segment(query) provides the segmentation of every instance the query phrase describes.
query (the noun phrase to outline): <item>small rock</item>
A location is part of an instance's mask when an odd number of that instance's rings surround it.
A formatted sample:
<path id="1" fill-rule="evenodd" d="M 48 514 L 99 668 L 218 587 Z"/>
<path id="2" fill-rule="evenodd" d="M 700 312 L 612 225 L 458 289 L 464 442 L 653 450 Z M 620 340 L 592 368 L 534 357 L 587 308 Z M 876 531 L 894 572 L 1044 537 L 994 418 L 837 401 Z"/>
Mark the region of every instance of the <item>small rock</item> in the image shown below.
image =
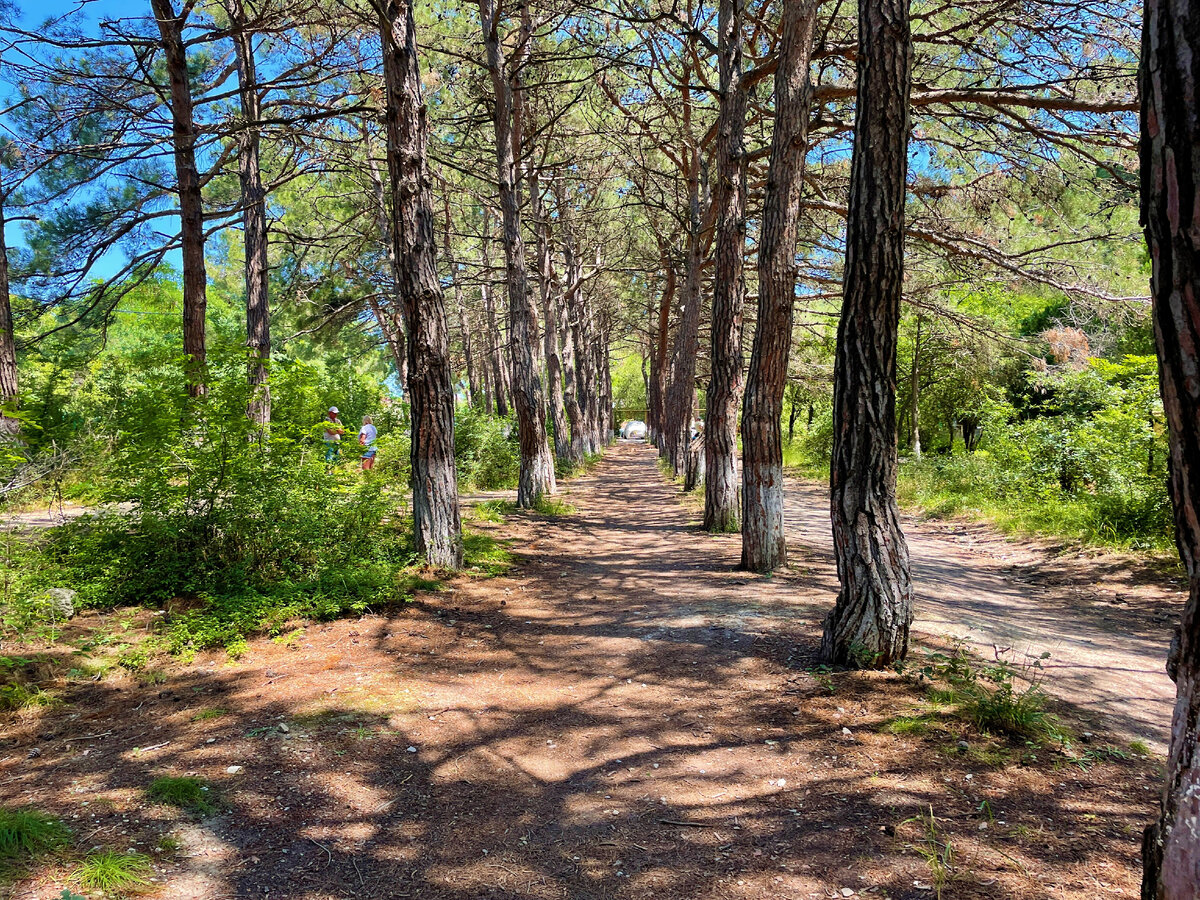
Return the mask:
<path id="1" fill-rule="evenodd" d="M 54 621 L 68 620 L 75 615 L 74 599 L 76 595 L 76 591 L 66 588 L 50 588 L 45 593 L 45 608 L 50 618 Z"/>
<path id="2" fill-rule="evenodd" d="M 231 765 L 226 769 L 226 773 L 230 775 L 235 775 L 239 774 L 244 770 L 243 766 L 239 765 Z"/>
<path id="3" fill-rule="evenodd" d="M 852 736 L 851 730 L 847 727 L 842 727 L 842 734 L 845 736 Z"/>
<path id="4" fill-rule="evenodd" d="M 42 753 L 41 749 L 37 747 L 33 747 L 27 754 L 27 758 L 32 759 L 40 757 Z"/>
<path id="5" fill-rule="evenodd" d="M 286 734 L 290 732 L 289 726 L 285 723 L 281 723 L 277 726 L 280 732 Z"/>
<path id="6" fill-rule="evenodd" d="M 418 749 L 414 746 L 410 746 L 406 748 L 406 752 L 411 753 L 417 753 Z"/>
<path id="7" fill-rule="evenodd" d="M 989 826 L 988 822 L 984 821 L 979 823 L 978 828 L 979 831 L 987 830 Z"/>
<path id="8" fill-rule="evenodd" d="M 957 744 L 957 748 L 959 752 L 966 752 L 969 748 L 969 743 L 965 740 L 960 740 Z"/>
<path id="9" fill-rule="evenodd" d="M 1087 743 L 1091 743 L 1094 737 L 1093 733 L 1084 731 L 1081 735 L 1082 742 Z"/>
<path id="10" fill-rule="evenodd" d="M 855 891 L 848 887 L 843 887 L 840 892 L 842 897 L 847 898 L 855 896 Z"/>
<path id="11" fill-rule="evenodd" d="M 206 741 L 207 744 L 211 744 L 216 743 L 217 739 L 215 738 L 208 738 Z"/>

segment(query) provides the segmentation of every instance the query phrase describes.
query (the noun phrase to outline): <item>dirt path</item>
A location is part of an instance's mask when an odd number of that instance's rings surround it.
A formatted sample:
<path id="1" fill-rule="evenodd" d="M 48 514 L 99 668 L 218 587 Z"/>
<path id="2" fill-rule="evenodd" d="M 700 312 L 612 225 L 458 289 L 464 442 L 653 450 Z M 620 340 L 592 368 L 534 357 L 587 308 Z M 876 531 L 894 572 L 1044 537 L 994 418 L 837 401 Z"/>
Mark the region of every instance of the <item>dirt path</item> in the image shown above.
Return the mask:
<path id="1" fill-rule="evenodd" d="M 904 525 L 909 544 L 917 593 L 915 630 L 936 638 L 949 635 L 967 640 L 983 657 L 991 658 L 997 646 L 1036 658 L 1045 651 L 1046 688 L 1077 707 L 1095 710 L 1103 727 L 1129 740 L 1142 740 L 1164 753 L 1176 690 L 1164 671 L 1166 651 L 1183 602 L 1182 583 L 1130 557 L 1104 553 L 1057 553 L 1040 545 L 1010 541 L 983 525 L 921 521 L 906 515 Z M 789 481 L 785 515 L 793 562 L 803 560 L 836 592 L 827 488 L 810 482 Z"/>
<path id="2" fill-rule="evenodd" d="M 393 612 L 321 624 L 301 623 L 277 639 L 253 639 L 239 660 L 216 653 L 99 681 L 69 681 L 60 707 L 39 708 L 0 727 L 0 804 L 35 804 L 66 819 L 83 845 L 155 852 L 158 897 L 173 900 L 333 900 L 339 898 L 470 900 L 805 900 L 852 897 L 921 900 L 935 896 L 933 858 L 954 847 L 944 900 L 1086 900 L 1137 897 L 1139 839 L 1160 782 L 1154 763 L 1121 753 L 1066 759 L 1053 750 L 981 735 L 927 703 L 922 690 L 892 674 L 822 674 L 811 669 L 831 586 L 819 552 L 780 578 L 753 578 L 737 572 L 738 538 L 698 533 L 646 447 L 620 445 L 565 493 L 577 511 L 556 520 L 517 516 L 491 530 L 510 541 L 519 561 L 509 577 L 464 579 Z M 38 666 L 70 665 L 78 647 L 144 633 L 155 619 L 147 610 L 77 616 L 61 642 L 41 651 Z M 163 775 L 204 777 L 224 811 L 202 820 L 146 800 L 146 785 Z M 27 900 L 57 897 L 71 870 L 66 862 L 19 883 L 11 896 Z M 921 729 L 894 729 L 897 716 L 925 716 Z"/>

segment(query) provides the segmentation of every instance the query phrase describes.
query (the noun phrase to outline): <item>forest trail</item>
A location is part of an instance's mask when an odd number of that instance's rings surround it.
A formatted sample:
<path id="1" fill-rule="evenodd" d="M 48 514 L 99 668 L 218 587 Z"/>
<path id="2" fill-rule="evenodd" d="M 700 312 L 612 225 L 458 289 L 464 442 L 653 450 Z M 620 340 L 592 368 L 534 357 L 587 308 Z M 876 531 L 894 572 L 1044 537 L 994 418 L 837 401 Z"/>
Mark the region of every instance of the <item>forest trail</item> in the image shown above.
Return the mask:
<path id="1" fill-rule="evenodd" d="M 1167 648 L 1184 599 L 1182 578 L 1173 578 L 1130 556 L 1113 553 L 1059 553 L 1038 541 L 1007 539 L 990 527 L 974 523 L 922 521 L 905 514 L 903 524 L 910 551 L 917 597 L 914 630 L 935 639 L 949 636 L 964 640 L 985 659 L 993 658 L 995 648 L 1010 649 L 1018 660 L 1052 654 L 1043 664 L 1047 690 L 1082 710 L 1095 710 L 1106 729 L 1130 741 L 1140 740 L 1165 753 L 1176 689 L 1164 671 Z M 789 479 L 785 513 L 791 563 L 810 567 L 827 581 L 833 601 L 837 588 L 826 486 Z"/>
<path id="2" fill-rule="evenodd" d="M 517 564 L 505 577 L 461 577 L 397 610 L 323 623 L 290 623 L 291 633 L 253 639 L 236 661 L 217 651 L 167 665 L 154 680 L 119 674 L 71 687 L 63 705 L 7 724 L 0 735 L 0 805 L 38 804 L 99 844 L 148 849 L 171 833 L 183 848 L 156 858 L 156 874 L 170 900 L 397 898 L 432 900 L 709 900 L 807 900 L 854 896 L 915 900 L 933 896 L 920 816 L 936 809 L 938 836 L 966 861 L 947 896 L 962 900 L 1136 898 L 1140 835 L 1158 792 L 1157 760 L 1121 755 L 1079 759 L 939 723 L 916 686 L 889 673 L 822 674 L 813 670 L 823 614 L 832 602 L 832 566 L 825 550 L 794 548 L 794 568 L 771 579 L 737 572 L 740 538 L 700 533 L 646 446 L 612 447 L 594 472 L 569 481 L 563 494 L 576 510 L 557 518 L 513 514 L 503 523 L 474 523 L 511 543 Z M 145 800 L 146 784 L 163 774 L 208 778 L 223 811 L 202 820 Z M 63 632 L 62 657 L 101 626 L 131 634 L 153 626 L 150 610 L 78 615 Z M 44 875 L 15 896 L 56 896 L 64 882 Z M 897 716 L 934 716 L 929 731 L 892 731 Z"/>

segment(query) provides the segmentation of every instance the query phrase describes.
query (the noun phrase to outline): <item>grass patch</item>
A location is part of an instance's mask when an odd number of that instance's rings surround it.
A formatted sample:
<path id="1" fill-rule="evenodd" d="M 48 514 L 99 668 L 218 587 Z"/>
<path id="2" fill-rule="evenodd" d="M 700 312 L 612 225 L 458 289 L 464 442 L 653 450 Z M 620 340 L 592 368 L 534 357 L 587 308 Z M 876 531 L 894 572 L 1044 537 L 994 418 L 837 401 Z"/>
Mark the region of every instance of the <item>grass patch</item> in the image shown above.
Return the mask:
<path id="1" fill-rule="evenodd" d="M 219 799 L 215 788 L 204 779 L 189 776 L 179 777 L 166 776 L 156 779 L 146 788 L 149 799 L 202 816 L 215 814 L 219 809 Z"/>
<path id="2" fill-rule="evenodd" d="M 490 576 L 503 575 L 512 565 L 512 555 L 506 544 L 486 534 L 465 530 L 463 534 L 464 560 L 464 567 L 476 571 L 480 571 Z"/>
<path id="3" fill-rule="evenodd" d="M 510 504 L 502 500 L 492 499 L 475 504 L 471 511 L 471 519 L 481 522 L 500 523 L 505 521 L 506 515 L 511 511 Z"/>
<path id="4" fill-rule="evenodd" d="M 65 847 L 70 839 L 70 831 L 59 819 L 31 808 L 11 810 L 0 806 L 0 860 L 10 861 L 23 857 L 36 857 Z"/>
<path id="5" fill-rule="evenodd" d="M 1129 748 L 1130 752 L 1138 756 L 1147 757 L 1151 755 L 1151 750 L 1149 746 L 1146 742 L 1139 740 L 1135 740 L 1129 744 Z"/>
<path id="6" fill-rule="evenodd" d="M 930 732 L 931 724 L 926 717 L 904 716 L 898 716 L 884 726 L 884 731 L 894 735 L 902 735 L 921 736 Z"/>
<path id="7" fill-rule="evenodd" d="M 558 517 L 572 514 L 577 511 L 575 507 L 566 501 L 560 498 L 542 495 L 537 498 L 532 508 L 534 512 L 547 517 Z"/>
<path id="8" fill-rule="evenodd" d="M 128 891 L 150 886 L 153 869 L 150 857 L 140 853 L 130 853 L 107 850 L 90 852 L 72 875 L 84 890 L 108 893 Z"/>
<path id="9" fill-rule="evenodd" d="M 32 708 L 51 708 L 64 705 L 64 701 L 60 698 L 43 690 L 35 685 L 29 685 L 18 682 L 11 682 L 0 687 L 0 711 L 15 712 Z"/>
<path id="10" fill-rule="evenodd" d="M 216 707 L 197 711 L 192 717 L 192 722 L 200 722 L 213 720 L 229 714 L 227 709 Z"/>
<path id="11" fill-rule="evenodd" d="M 1002 683 L 993 689 L 977 684 L 969 692 L 962 709 L 975 726 L 982 731 L 992 733 L 1003 733 L 1014 737 L 1035 739 L 1055 737 L 1058 733 L 1056 721 L 1045 711 L 1046 695 L 1035 683 L 1023 689 L 1016 689 L 1010 680 Z"/>

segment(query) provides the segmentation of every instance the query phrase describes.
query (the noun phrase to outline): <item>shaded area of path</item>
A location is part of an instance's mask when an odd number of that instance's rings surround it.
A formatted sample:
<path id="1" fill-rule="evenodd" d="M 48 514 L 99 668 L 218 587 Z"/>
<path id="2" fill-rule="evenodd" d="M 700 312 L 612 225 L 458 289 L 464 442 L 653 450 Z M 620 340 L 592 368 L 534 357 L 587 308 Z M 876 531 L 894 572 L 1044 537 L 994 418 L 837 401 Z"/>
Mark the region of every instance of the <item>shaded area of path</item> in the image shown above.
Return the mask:
<path id="1" fill-rule="evenodd" d="M 1135 559 L 1114 554 L 1057 554 L 1043 547 L 1011 541 L 982 525 L 919 521 L 909 514 L 904 520 L 917 596 L 915 630 L 937 638 L 948 636 L 967 640 L 984 658 L 993 658 L 994 648 L 1009 649 L 1020 659 L 1051 653 L 1044 663 L 1047 689 L 1078 708 L 1094 710 L 1104 724 L 1126 740 L 1142 740 L 1165 752 L 1176 689 L 1165 673 L 1165 657 L 1172 629 L 1182 607 L 1181 584 Z M 791 562 L 806 565 L 822 575 L 835 597 L 837 586 L 834 564 L 827 487 L 808 481 L 788 480 L 785 514 Z"/>
<path id="2" fill-rule="evenodd" d="M 493 579 L 463 577 L 401 609 L 328 623 L 289 623 L 279 640 L 255 638 L 238 661 L 210 652 L 144 682 L 123 675 L 75 686 L 64 707 L 6 725 L 0 745 L 0 804 L 35 804 L 63 816 L 90 844 L 148 849 L 169 828 L 185 846 L 157 868 L 170 900 L 397 898 L 433 900 L 810 900 L 854 896 L 915 900 L 933 897 L 918 816 L 936 809 L 938 830 L 964 861 L 946 900 L 1135 898 L 1140 836 L 1159 782 L 1145 761 L 1104 759 L 1084 767 L 1017 763 L 1024 748 L 997 744 L 1009 765 L 957 752 L 955 732 L 892 733 L 887 726 L 921 703 L 921 694 L 895 675 L 812 673 L 821 619 L 833 598 L 821 554 L 776 578 L 757 578 L 736 571 L 740 538 L 699 533 L 646 446 L 619 445 L 590 474 L 570 482 L 565 497 L 577 510 L 559 518 L 513 516 L 504 525 L 482 525 L 511 543 L 518 563 L 510 575 Z M 196 822 L 144 799 L 150 779 L 192 773 L 212 780 L 227 811 Z M 90 612 L 69 623 L 65 638 L 82 644 L 98 616 Z M 150 611 L 125 611 L 122 634 L 154 626 Z M 57 896 L 62 885 L 40 884 L 32 896 Z M 69 661 L 72 644 L 53 650 Z"/>

